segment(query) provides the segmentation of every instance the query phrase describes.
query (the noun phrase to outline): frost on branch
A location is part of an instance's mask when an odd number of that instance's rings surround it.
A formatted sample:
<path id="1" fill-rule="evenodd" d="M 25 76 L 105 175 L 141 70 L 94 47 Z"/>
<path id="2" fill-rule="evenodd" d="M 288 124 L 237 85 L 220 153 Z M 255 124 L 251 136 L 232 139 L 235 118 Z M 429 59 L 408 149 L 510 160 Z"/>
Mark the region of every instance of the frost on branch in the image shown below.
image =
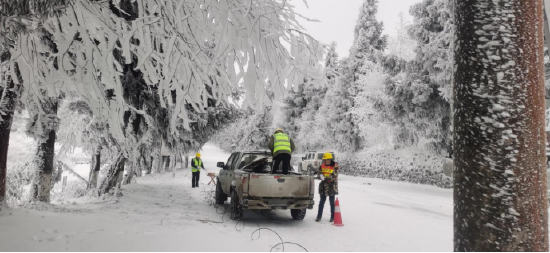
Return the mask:
<path id="1" fill-rule="evenodd" d="M 256 1 L 223 0 L 219 1 L 182 1 L 178 2 L 155 0 L 137 2 L 140 17 L 131 23 L 133 37 L 141 43 L 129 45 L 139 60 L 138 68 L 143 72 L 148 84 L 157 86 L 159 95 L 165 99 L 170 92 L 175 92 L 176 100 L 166 99 L 160 100 L 163 107 L 174 107 L 173 117 L 182 117 L 185 128 L 189 129 L 189 123 L 185 105 L 191 105 L 198 112 L 204 112 L 209 98 L 222 102 L 231 96 L 231 91 L 242 84 L 246 92 L 244 105 L 262 109 L 266 99 L 266 86 L 271 85 L 276 96 L 281 97 L 285 84 L 289 87 L 296 85 L 306 76 L 323 80 L 322 67 L 319 62 L 324 52 L 323 45 L 302 32 L 302 28 L 296 20 L 296 15 L 287 1 L 274 1 L 270 0 Z M 158 22 L 152 22 L 149 17 L 158 17 Z M 206 86 L 212 89 L 211 95 L 206 92 Z"/>

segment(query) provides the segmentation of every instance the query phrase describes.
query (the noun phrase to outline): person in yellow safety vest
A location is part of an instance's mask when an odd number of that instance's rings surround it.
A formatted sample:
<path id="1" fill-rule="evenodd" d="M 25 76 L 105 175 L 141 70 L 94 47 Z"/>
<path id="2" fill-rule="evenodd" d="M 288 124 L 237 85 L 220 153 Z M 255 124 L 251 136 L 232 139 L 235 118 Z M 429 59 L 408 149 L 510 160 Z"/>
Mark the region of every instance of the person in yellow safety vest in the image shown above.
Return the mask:
<path id="1" fill-rule="evenodd" d="M 192 188 L 199 187 L 200 171 L 201 167 L 204 171 L 205 169 L 203 163 L 201 159 L 201 155 L 200 153 L 196 153 L 196 157 L 191 160 L 192 178 Z"/>
<path id="2" fill-rule="evenodd" d="M 339 167 L 337 163 L 335 162 L 331 153 L 325 153 L 322 158 L 323 162 L 319 169 L 320 169 L 323 179 L 319 185 L 319 192 L 321 199 L 319 203 L 318 214 L 316 220 L 317 222 L 321 220 L 325 203 L 328 195 L 331 208 L 331 215 L 330 222 L 334 221 L 335 202 L 335 197 L 338 193 L 338 173 Z"/>
<path id="3" fill-rule="evenodd" d="M 278 128 L 275 132 L 271 137 L 268 146 L 271 151 L 273 155 L 273 161 L 272 174 L 275 174 L 279 167 L 282 162 L 282 174 L 289 174 L 290 163 L 291 159 L 291 154 L 295 148 L 294 144 L 292 140 L 288 135 L 284 133 L 282 129 Z"/>

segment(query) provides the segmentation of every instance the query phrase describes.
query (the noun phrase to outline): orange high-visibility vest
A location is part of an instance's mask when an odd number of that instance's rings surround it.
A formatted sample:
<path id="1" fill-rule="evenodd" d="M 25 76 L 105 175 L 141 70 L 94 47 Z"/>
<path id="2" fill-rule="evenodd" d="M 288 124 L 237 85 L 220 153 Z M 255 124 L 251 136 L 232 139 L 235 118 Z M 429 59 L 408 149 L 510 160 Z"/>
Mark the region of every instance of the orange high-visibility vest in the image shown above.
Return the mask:
<path id="1" fill-rule="evenodd" d="M 321 166 L 321 171 L 324 177 L 326 178 L 328 177 L 334 172 L 335 166 L 328 166 L 323 163 Z"/>

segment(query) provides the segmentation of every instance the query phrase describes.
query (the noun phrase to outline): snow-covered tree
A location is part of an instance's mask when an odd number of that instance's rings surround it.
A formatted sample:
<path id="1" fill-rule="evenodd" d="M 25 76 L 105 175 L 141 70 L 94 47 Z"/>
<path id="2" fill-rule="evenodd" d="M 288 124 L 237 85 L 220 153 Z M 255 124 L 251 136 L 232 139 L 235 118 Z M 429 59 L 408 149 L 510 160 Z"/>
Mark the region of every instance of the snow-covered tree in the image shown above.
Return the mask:
<path id="1" fill-rule="evenodd" d="M 0 84 L 3 88 L 1 93 L 3 98 L 0 104 L 3 112 L 0 116 L 1 117 L 0 126 L 0 210 L 4 204 L 5 205 L 6 201 L 7 165 L 8 149 L 14 110 L 19 97 L 21 86 L 16 84 L 12 79 L 12 73 L 8 72 L 11 68 L 6 65 L 0 65 Z M 2 54 L 0 57 L 2 63 L 6 62 L 9 54 Z M 16 65 L 10 70 L 20 73 Z"/>
<path id="2" fill-rule="evenodd" d="M 398 16 L 399 18 L 399 22 L 397 25 L 397 34 L 394 38 L 393 36 L 388 37 L 388 43 L 387 52 L 389 55 L 393 55 L 398 56 L 402 59 L 406 61 L 411 61 L 415 56 L 414 50 L 417 44 L 417 42 L 410 37 L 408 33 L 408 29 L 411 24 L 405 20 L 405 14 L 401 12 Z"/>
<path id="3" fill-rule="evenodd" d="M 103 154 L 103 161 L 113 161 L 117 157 L 113 157 L 118 151 L 117 144 L 110 135 L 106 125 L 99 121 L 94 116 L 88 104 L 78 99 L 66 99 L 60 106 L 59 114 L 60 124 L 57 141 L 61 146 L 56 156 L 55 160 L 61 160 L 73 152 L 76 148 L 80 148 L 91 157 L 90 172 L 88 183 L 88 189 L 93 189 L 97 187 L 97 183 L 102 162 L 102 152 Z"/>
<path id="4" fill-rule="evenodd" d="M 299 125 L 302 119 L 303 114 L 306 113 L 307 108 L 310 98 L 311 100 L 310 94 L 306 93 L 307 80 L 304 80 L 304 84 L 297 87 L 296 90 L 290 90 L 286 95 L 280 105 L 276 104 L 274 105 L 275 107 L 279 106 L 282 108 L 275 108 L 279 110 L 274 113 L 273 125 L 274 129 L 278 128 L 282 128 L 289 132 L 296 133 L 301 131 Z M 297 142 L 295 145 L 299 145 Z"/>
<path id="5" fill-rule="evenodd" d="M 334 76 L 334 84 L 329 85 L 326 94 L 315 118 L 315 126 L 322 126 L 323 130 L 322 135 L 324 139 L 322 145 L 310 143 L 310 145 L 329 148 L 344 152 L 349 151 L 353 152 L 359 150 L 362 146 L 358 125 L 351 113 L 351 110 L 354 106 L 354 97 L 360 88 L 361 84 L 357 82 L 363 70 L 363 66 L 365 62 L 376 62 L 376 56 L 385 50 L 387 43 L 387 37 L 382 35 L 383 23 L 376 20 L 376 14 L 378 10 L 378 0 L 365 0 L 361 8 L 355 29 L 355 39 L 348 58 L 339 62 L 338 73 L 338 77 Z M 331 57 L 329 59 L 335 59 L 338 57 Z"/>
<path id="6" fill-rule="evenodd" d="M 376 57 L 385 50 L 387 45 L 387 36 L 382 35 L 383 27 L 382 22 L 377 21 L 376 16 L 378 9 L 378 0 L 365 0 L 361 8 L 355 29 L 355 35 L 354 42 L 351 49 L 349 58 L 341 62 L 340 72 L 341 76 L 337 80 L 336 85 L 332 86 L 325 98 L 326 107 L 321 109 L 330 114 L 325 114 L 325 118 L 329 123 L 328 125 L 332 128 L 329 132 L 339 151 L 358 151 L 362 146 L 362 142 L 359 132 L 359 126 L 351 114 L 351 110 L 354 106 L 354 97 L 361 88 L 362 84 L 358 82 L 360 76 L 365 73 L 364 64 L 370 62 L 376 62 Z"/>
<path id="7" fill-rule="evenodd" d="M 452 41 L 454 28 L 451 12 L 451 2 L 447 0 L 425 0 L 412 6 L 410 10 L 411 14 L 414 18 L 413 24 L 409 27 L 409 36 L 417 42 L 415 58 L 407 63 L 404 71 L 399 59 L 394 57 L 390 72 L 394 72 L 387 81 L 386 90 L 391 99 L 391 110 L 397 130 L 395 140 L 406 145 L 417 144 L 421 137 L 430 140 L 430 150 L 440 153 L 447 150 L 450 146 L 450 117 L 451 81 L 453 69 Z"/>
<path id="8" fill-rule="evenodd" d="M 138 2 L 139 16 L 147 17 L 154 13 L 162 17 L 159 24 L 147 25 L 146 21 L 138 18 L 134 24 L 137 30 L 134 36 L 139 40 L 145 42 L 138 45 L 131 45 L 131 51 L 137 54 L 140 60 L 137 68 L 141 70 L 147 83 L 157 85 L 163 107 L 169 106 L 175 109 L 170 128 L 174 128 L 175 118 L 180 117 L 184 119 L 183 126 L 189 130 L 186 114 L 185 105 L 190 104 L 199 112 L 207 108 L 206 86 L 212 90 L 212 97 L 220 103 L 230 96 L 230 87 L 238 85 L 241 79 L 246 93 L 244 105 L 262 108 L 265 102 L 266 80 L 273 86 L 275 95 L 281 97 L 281 88 L 287 80 L 290 86 L 299 84 L 305 76 L 322 79 L 321 67 L 317 60 L 322 57 L 323 49 L 322 45 L 304 33 L 294 18 L 295 14 L 291 6 L 283 2 L 267 0 L 252 2 L 247 1 L 191 2 L 183 1 L 177 4 L 160 0 L 150 0 L 142 4 Z M 147 35 L 149 29 L 160 32 L 161 36 L 151 38 Z M 169 101 L 167 94 L 175 92 L 176 101 Z M 146 45 L 157 41 L 161 44 L 156 49 Z M 284 46 L 290 46 L 290 53 Z"/>
<path id="9" fill-rule="evenodd" d="M 367 59 L 371 61 L 375 61 L 375 57 L 377 53 L 384 51 L 387 46 L 387 35 L 382 35 L 383 29 L 383 23 L 376 20 L 376 15 L 378 11 L 378 0 L 364 0 L 362 7 L 360 9 L 359 17 L 354 31 L 355 37 L 353 45 L 350 51 L 350 58 L 357 62 L 358 66 L 353 70 L 357 71 L 362 67 L 362 63 Z"/>
<path id="10" fill-rule="evenodd" d="M 360 135 L 364 142 L 363 144 L 365 148 L 371 148 L 375 147 L 384 148 L 391 148 L 392 140 L 392 128 L 389 124 L 385 108 L 389 102 L 385 90 L 385 82 L 388 76 L 384 72 L 384 68 L 379 64 L 367 61 L 364 66 L 363 74 L 357 82 L 361 84 L 357 94 L 354 97 L 354 106 L 351 111 L 355 121 L 358 125 Z"/>
<path id="11" fill-rule="evenodd" d="M 329 87 L 335 86 L 337 76 L 339 75 L 338 70 L 339 60 L 336 51 L 336 44 L 334 41 L 328 48 L 325 58 L 326 84 L 317 82 L 306 78 L 303 85 L 289 90 L 281 103 L 274 103 L 273 110 L 273 129 L 282 128 L 294 138 L 294 142 L 299 152 L 327 147 L 331 145 L 327 140 L 329 133 L 329 127 L 319 120 L 326 118 L 328 114 L 324 114 L 320 113 L 320 109 L 326 101 L 324 100 Z M 324 109 L 329 109 L 325 105 Z"/>
<path id="12" fill-rule="evenodd" d="M 544 107 L 545 109 L 544 88 L 543 10 L 542 1 L 530 0 L 514 0 L 503 2 L 485 0 L 481 1 L 456 1 L 456 25 L 455 56 L 456 72 L 454 76 L 454 155 L 454 247 L 455 251 L 549 251 L 547 180 L 546 173 Z"/>
<path id="13" fill-rule="evenodd" d="M 60 15 L 63 9 L 67 6 L 68 2 L 64 0 L 56 1 L 46 1 L 24 0 L 15 2 L 10 1 L 0 3 L 0 8 L 1 12 L 0 19 L 0 75 L 2 76 L 0 84 L 3 88 L 0 104 L 0 108 L 2 120 L 0 127 L 0 209 L 5 202 L 6 180 L 7 169 L 6 164 L 9 140 L 14 107 L 20 97 L 23 86 L 22 84 L 27 76 L 27 67 L 31 64 L 40 64 L 40 62 L 32 61 L 32 53 L 28 51 L 23 51 L 19 49 L 24 42 L 28 46 L 35 48 L 42 48 L 42 43 L 37 39 L 29 39 L 28 34 L 33 30 L 38 30 L 43 21 L 49 17 Z M 13 57 L 18 53 L 24 53 L 28 61 L 12 61 Z M 40 78 L 48 77 L 41 72 L 38 76 Z"/>
<path id="14" fill-rule="evenodd" d="M 272 107 L 265 107 L 263 111 L 259 112 L 251 109 L 245 110 L 240 113 L 241 117 L 236 121 L 223 130 L 217 133 L 212 139 L 220 148 L 228 152 L 231 152 L 243 150 L 268 150 L 269 137 L 273 134 L 274 128 L 272 127 L 273 123 L 273 116 Z"/>
<path id="15" fill-rule="evenodd" d="M 303 151 L 320 149 L 331 146 L 327 139 L 329 132 L 328 126 L 322 122 L 330 112 L 319 110 L 322 108 L 328 109 L 327 105 L 323 107 L 328 89 L 336 84 L 336 79 L 339 74 L 339 62 L 338 55 L 336 51 L 336 44 L 334 41 L 329 47 L 325 59 L 325 65 L 327 84 L 326 85 L 317 85 L 314 83 L 306 85 L 304 91 L 307 102 L 307 104 L 302 113 L 301 117 L 296 123 L 299 130 L 296 132 L 295 141 L 296 146 Z"/>
<path id="16" fill-rule="evenodd" d="M 263 107 L 265 100 L 265 88 L 269 84 L 277 97 L 282 94 L 280 87 L 288 81 L 290 87 L 306 76 L 313 79 L 323 79 L 322 68 L 318 63 L 323 51 L 321 44 L 305 33 L 294 17 L 298 16 L 288 3 L 271 0 L 254 1 L 181 1 L 177 3 L 158 0 L 136 1 L 118 1 L 113 3 L 76 0 L 63 10 L 63 15 L 40 22 L 8 47 L 11 57 L 8 64 L 19 65 L 22 81 L 15 84 L 21 83 L 28 93 L 23 100 L 28 104 L 40 108 L 45 100 L 63 93 L 79 97 L 89 105 L 96 118 L 108 125 L 112 136 L 118 141 L 126 155 L 132 153 L 135 142 L 128 141 L 125 129 L 127 125 L 125 117 L 139 118 L 145 112 L 126 103 L 124 96 L 124 90 L 120 76 L 125 76 L 124 65 L 135 63 L 134 70 L 139 70 L 145 83 L 157 92 L 159 105 L 166 113 L 159 111 L 168 122 L 166 129 L 169 136 L 162 137 L 174 144 L 180 127 L 192 132 L 193 114 L 206 114 L 212 108 L 224 104 L 236 86 L 243 82 L 246 91 L 245 105 Z M 50 47 L 42 45 L 45 36 L 48 40 Z M 190 140 L 189 147 L 202 143 Z"/>
<path id="17" fill-rule="evenodd" d="M 323 146 L 343 152 L 349 151 L 353 152 L 359 150 L 361 142 L 357 125 L 353 120 L 351 112 L 351 108 L 353 108 L 353 98 L 350 91 L 354 82 L 354 74 L 351 64 L 350 59 L 344 59 L 340 61 L 339 70 L 340 76 L 337 77 L 334 85 L 329 88 L 322 104 L 319 109 L 319 113 L 316 119 L 316 126 L 324 125 L 326 131 L 324 137 L 325 138 Z"/>

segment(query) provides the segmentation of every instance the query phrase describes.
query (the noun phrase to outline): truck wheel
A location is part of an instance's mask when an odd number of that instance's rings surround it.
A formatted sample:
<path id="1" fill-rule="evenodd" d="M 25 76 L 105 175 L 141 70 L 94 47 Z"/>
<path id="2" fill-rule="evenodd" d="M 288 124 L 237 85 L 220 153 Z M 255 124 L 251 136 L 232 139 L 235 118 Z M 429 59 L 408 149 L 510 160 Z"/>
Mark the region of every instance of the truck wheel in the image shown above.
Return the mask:
<path id="1" fill-rule="evenodd" d="M 231 204 L 230 208 L 231 210 L 231 214 L 230 218 L 233 220 L 239 220 L 242 218 L 243 214 L 243 207 L 240 203 L 238 198 L 237 191 L 235 190 L 233 190 L 231 194 Z"/>
<path id="2" fill-rule="evenodd" d="M 215 203 L 219 205 L 225 204 L 224 203 L 227 199 L 227 195 L 225 194 L 221 188 L 221 183 L 218 181 L 217 180 L 215 195 Z"/>
<path id="3" fill-rule="evenodd" d="M 291 215 L 294 220 L 303 220 L 305 218 L 306 212 L 308 210 L 304 209 L 291 209 Z"/>

